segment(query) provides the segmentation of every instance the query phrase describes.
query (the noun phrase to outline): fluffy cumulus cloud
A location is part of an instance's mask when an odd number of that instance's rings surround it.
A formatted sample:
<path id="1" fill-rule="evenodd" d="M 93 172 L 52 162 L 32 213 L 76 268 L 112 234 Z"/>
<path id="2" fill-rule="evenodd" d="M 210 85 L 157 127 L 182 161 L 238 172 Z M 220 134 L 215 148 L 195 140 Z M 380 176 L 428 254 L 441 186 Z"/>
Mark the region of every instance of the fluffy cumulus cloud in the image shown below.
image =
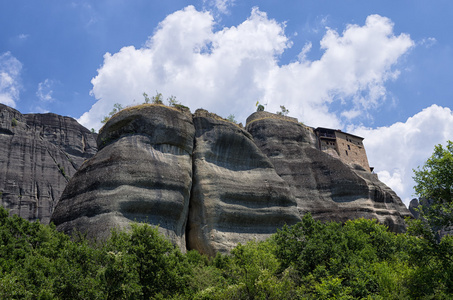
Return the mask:
<path id="1" fill-rule="evenodd" d="M 12 56 L 10 52 L 5 52 L 7 53 L 0 54 L 0 103 L 2 103 L 12 107 L 16 107 L 16 102 L 19 98 L 20 91 L 21 87 L 20 82 L 20 76 L 22 65 L 19 60 Z"/>
<path id="2" fill-rule="evenodd" d="M 269 18 L 265 13 L 254 7 L 249 17 L 237 26 L 214 30 L 215 20 L 209 11 L 197 11 L 192 5 L 167 16 L 142 48 L 128 46 L 113 54 L 107 52 L 96 77 L 92 79 L 92 94 L 97 100 L 90 110 L 81 116 L 79 121 L 89 128 L 99 128 L 101 119 L 110 111 L 115 103 L 126 105 L 143 102 L 142 92 L 152 95 L 158 90 L 166 97 L 174 95 L 185 105 L 193 109 L 204 108 L 224 116 L 232 114 L 241 122 L 256 109 L 255 104 L 257 100 L 266 105 L 266 110 L 276 112 L 282 104 L 289 109 L 291 115 L 299 118 L 309 125 L 320 126 L 341 127 L 357 117 L 365 115 L 371 110 L 382 104 L 386 99 L 385 83 L 398 77 L 397 60 L 415 44 L 407 34 L 394 35 L 392 22 L 387 18 L 377 15 L 368 16 L 364 25 L 348 25 L 342 33 L 328 28 L 320 43 L 323 53 L 320 59 L 311 61 L 306 58 L 313 45 L 309 43 L 291 63 L 279 64 L 279 56 L 293 44 L 285 34 L 285 24 Z M 329 111 L 332 102 L 337 102 L 340 111 Z M 216 3 L 230 5 L 232 1 L 210 1 Z"/>
<path id="3" fill-rule="evenodd" d="M 318 60 L 309 60 L 307 55 L 317 44 L 308 42 L 291 63 L 281 64 L 278 58 L 292 45 L 292 41 L 285 33 L 285 24 L 269 18 L 266 14 L 255 7 L 248 18 L 236 26 L 215 30 L 215 17 L 208 11 L 197 11 L 192 5 L 167 16 L 140 49 L 128 45 L 115 54 L 107 53 L 96 77 L 92 79 L 92 94 L 97 100 L 90 110 L 81 116 L 79 121 L 89 128 L 99 128 L 103 119 L 117 102 L 125 106 L 143 102 L 143 91 L 151 96 L 157 91 L 168 97 L 172 95 L 191 109 L 204 108 L 225 117 L 232 113 L 241 123 L 254 110 L 257 100 L 266 106 L 266 110 L 273 112 L 280 110 L 280 105 L 284 105 L 292 115 L 309 125 L 342 128 L 364 137 L 369 160 L 381 179 L 396 191 L 407 205 L 413 195 L 412 169 L 422 164 L 431 154 L 435 145 L 453 138 L 453 115 L 450 109 L 432 105 L 404 122 L 376 129 L 353 126 L 361 118 L 367 117 L 387 100 L 386 82 L 397 79 L 399 74 L 398 61 L 415 44 L 407 34 L 394 34 L 391 19 L 377 15 L 368 16 L 364 24 L 350 24 L 341 32 L 328 28 L 319 44 L 322 54 Z M 226 10 L 234 1 L 206 1 Z"/>
<path id="4" fill-rule="evenodd" d="M 374 166 L 379 178 L 394 190 L 403 200 L 407 206 L 414 195 L 413 187 L 415 184 L 413 180 L 413 169 L 423 165 L 427 158 L 432 155 L 435 145 L 440 144 L 445 145 L 447 140 L 453 140 L 453 113 L 449 108 L 432 105 L 410 118 L 404 123 L 399 122 L 387 127 L 382 127 L 374 129 L 361 127 L 349 128 L 349 130 L 360 136 L 365 137 L 364 143 L 371 166 Z"/>

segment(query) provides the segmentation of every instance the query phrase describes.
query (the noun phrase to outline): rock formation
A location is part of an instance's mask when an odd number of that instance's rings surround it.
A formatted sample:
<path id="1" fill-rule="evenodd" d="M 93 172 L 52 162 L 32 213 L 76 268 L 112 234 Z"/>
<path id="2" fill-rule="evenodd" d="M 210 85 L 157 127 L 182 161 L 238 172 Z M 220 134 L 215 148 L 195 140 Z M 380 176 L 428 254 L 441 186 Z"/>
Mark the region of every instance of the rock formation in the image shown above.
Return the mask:
<path id="1" fill-rule="evenodd" d="M 423 215 L 422 217 L 420 211 L 420 210 L 423 206 L 426 209 L 430 207 L 433 203 L 432 199 L 420 198 L 415 198 L 410 201 L 409 208 L 408 208 L 412 215 L 417 219 L 424 219 Z M 453 233 L 453 226 L 449 226 L 447 227 L 441 228 L 437 227 L 437 228 L 432 227 L 432 231 L 436 232 L 436 237 L 439 243 L 442 237 L 446 235 L 452 235 Z"/>
<path id="2" fill-rule="evenodd" d="M 293 224 L 300 221 L 294 197 L 291 193 L 288 184 L 278 176 L 269 160 L 257 147 L 249 133 L 232 123 L 221 119 L 203 110 L 199 110 L 194 114 L 195 136 L 195 143 L 193 155 L 193 161 L 194 171 L 188 228 L 188 247 L 213 256 L 217 251 L 226 252 L 231 249 L 239 242 L 255 239 L 262 240 L 274 233 L 285 224 Z"/>
<path id="3" fill-rule="evenodd" d="M 300 124 L 294 118 L 282 117 L 265 112 L 257 112 L 248 117 L 246 129 L 252 134 L 256 144 L 270 159 L 280 177 L 288 183 L 296 199 L 298 208 L 301 215 L 310 211 L 314 218 L 329 221 L 344 221 L 361 217 L 373 218 L 389 226 L 391 230 L 399 232 L 404 230 L 404 217 L 411 215 L 398 196 L 373 174 L 358 165 L 346 165 L 340 160 L 318 149 L 316 137 L 312 128 Z"/>
<path id="4" fill-rule="evenodd" d="M 258 111 L 249 118 L 246 130 L 204 110 L 197 110 L 193 116 L 190 112 L 158 105 L 144 105 L 124 110 L 116 115 L 104 126 L 98 137 L 99 152 L 82 166 L 67 186 L 51 219 L 59 229 L 69 233 L 74 229 L 82 230 L 92 237 L 105 238 L 113 227 L 125 228 L 131 220 L 146 221 L 160 226 L 160 230 L 182 249 L 196 249 L 211 256 L 218 252 L 227 252 L 239 242 L 264 239 L 285 224 L 295 224 L 306 212 L 311 212 L 316 219 L 342 221 L 361 217 L 377 219 L 395 231 L 404 231 L 404 216 L 411 215 L 398 197 L 373 174 L 359 165 L 349 165 L 317 148 L 317 138 L 312 128 L 302 125 L 295 119 Z"/>
<path id="5" fill-rule="evenodd" d="M 2 148 L 0 152 L 0 193 L 1 205 L 10 210 L 10 214 L 16 214 L 26 219 L 33 221 L 38 219 L 45 224 L 49 222 L 51 214 L 69 179 L 73 175 L 84 160 L 89 158 L 96 152 L 95 135 L 71 118 L 52 114 L 22 114 L 13 108 L 0 104 L 0 144 Z"/>
<path id="6" fill-rule="evenodd" d="M 418 219 L 420 215 L 419 211 L 418 211 L 420 204 L 420 202 L 424 202 L 426 203 L 425 199 L 421 199 L 421 201 L 418 200 L 420 199 L 415 198 L 411 200 L 408 208 L 411 213 L 414 217 L 414 218 Z"/>
<path id="7" fill-rule="evenodd" d="M 87 233 L 88 237 L 103 239 L 108 236 L 112 228 L 117 227 L 121 229 L 133 221 L 144 221 L 159 226 L 159 230 L 167 236 L 182 249 L 186 249 L 185 231 L 188 214 L 189 199 L 192 182 L 192 155 L 194 135 L 195 131 L 190 113 L 185 113 L 178 110 L 157 105 L 144 105 L 126 109 L 109 120 L 100 132 L 97 140 L 99 151 L 95 156 L 84 164 L 72 179 L 65 190 L 51 220 L 57 225 L 59 230 L 70 233 L 75 229 Z"/>
<path id="8" fill-rule="evenodd" d="M 96 136 L 72 119 L 52 114 L 36 114 L 24 115 L 4 105 L 0 106 L 0 141 L 5 150 L 0 152 L 0 188 L 2 205 L 18 215 L 30 220 L 40 219 L 46 223 L 51 219 L 59 230 L 69 233 L 78 230 L 95 239 L 105 239 L 113 228 L 125 228 L 133 221 L 143 221 L 159 226 L 159 230 L 183 250 L 194 249 L 209 255 L 228 251 L 239 242 L 244 243 L 251 239 L 263 240 L 285 224 L 295 224 L 309 211 L 316 219 L 327 221 L 343 221 L 356 218 L 374 218 L 398 232 L 404 230 L 404 216 L 412 216 L 397 195 L 361 164 L 355 164 L 353 159 L 341 160 L 333 148 L 322 151 L 315 130 L 300 123 L 296 119 L 264 112 L 256 112 L 249 117 L 245 129 L 204 110 L 198 110 L 192 115 L 188 109 L 146 104 L 125 109 L 112 117 L 100 131 L 96 146 L 93 141 Z"/>

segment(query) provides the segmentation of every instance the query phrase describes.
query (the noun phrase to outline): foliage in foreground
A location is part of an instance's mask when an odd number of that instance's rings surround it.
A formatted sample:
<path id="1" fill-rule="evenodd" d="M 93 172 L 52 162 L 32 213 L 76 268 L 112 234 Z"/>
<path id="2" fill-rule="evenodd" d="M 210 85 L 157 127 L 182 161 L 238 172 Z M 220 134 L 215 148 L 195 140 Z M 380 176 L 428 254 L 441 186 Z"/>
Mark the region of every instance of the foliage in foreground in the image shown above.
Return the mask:
<path id="1" fill-rule="evenodd" d="M 439 239 L 438 231 L 447 229 L 453 227 L 453 141 L 447 141 L 447 146 L 436 145 L 433 154 L 428 159 L 423 166 L 414 170 L 414 180 L 416 184 L 414 187 L 417 195 L 422 199 L 422 205 L 419 206 L 419 212 L 421 217 L 417 224 L 421 234 L 430 239 Z"/>
<path id="2" fill-rule="evenodd" d="M 361 299 L 444 299 L 453 296 L 453 239 L 449 236 L 442 239 L 441 243 L 434 245 L 424 238 L 388 232 L 386 227 L 371 220 L 362 219 L 340 223 L 320 223 L 307 214 L 300 223 L 290 227 L 286 226 L 264 242 L 252 241 L 244 245 L 239 244 L 228 256 L 219 254 L 213 258 L 204 257 L 194 250 L 183 254 L 158 233 L 157 229 L 145 224 L 134 224 L 129 232 L 113 231 L 111 238 L 101 245 L 92 245 L 80 235 L 70 238 L 56 231 L 54 226 L 47 226 L 26 221 L 16 216 L 9 217 L 7 211 L 0 207 L 0 299 Z"/>

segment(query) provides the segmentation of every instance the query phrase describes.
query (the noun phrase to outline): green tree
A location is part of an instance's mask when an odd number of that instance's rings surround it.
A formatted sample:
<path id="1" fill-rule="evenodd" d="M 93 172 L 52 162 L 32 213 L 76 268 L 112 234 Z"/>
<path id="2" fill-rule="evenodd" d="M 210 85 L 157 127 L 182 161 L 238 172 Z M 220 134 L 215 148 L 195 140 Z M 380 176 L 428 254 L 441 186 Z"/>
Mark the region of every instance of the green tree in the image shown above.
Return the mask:
<path id="1" fill-rule="evenodd" d="M 285 107 L 286 106 L 280 105 L 281 111 L 278 111 L 277 114 L 280 115 L 287 116 L 289 114 L 289 110 Z"/>
<path id="2" fill-rule="evenodd" d="M 227 118 L 227 120 L 235 124 L 237 124 L 237 122 L 235 118 L 234 114 L 230 114 Z"/>
<path id="3" fill-rule="evenodd" d="M 91 246 L 85 239 L 74 237 L 78 241 L 71 241 L 69 236 L 56 231 L 54 226 L 43 225 L 38 222 L 29 222 L 16 215 L 9 217 L 7 211 L 0 207 L 0 299 L 95 299 L 102 298 L 103 292 L 102 284 L 97 275 L 98 270 L 102 268 L 99 259 L 101 252 L 96 248 Z"/>
<path id="4" fill-rule="evenodd" d="M 420 205 L 419 211 L 422 217 L 432 229 L 436 231 L 453 225 L 453 142 L 448 140 L 446 148 L 439 144 L 435 147 L 434 152 L 422 167 L 418 167 L 414 172 L 415 176 L 413 177 L 416 184 L 414 187 L 416 194 L 421 198 L 426 200 L 424 204 Z"/>
<path id="5" fill-rule="evenodd" d="M 174 107 L 182 104 L 180 102 L 176 100 L 176 96 L 172 95 L 171 96 L 167 98 L 167 99 L 169 106 L 173 106 Z"/>
<path id="6" fill-rule="evenodd" d="M 322 223 L 313 219 L 310 214 L 305 214 L 301 222 L 290 227 L 286 226 L 277 232 L 274 238 L 276 243 L 275 254 L 281 263 L 281 270 L 294 269 L 298 274 L 298 278 L 294 277 L 300 288 L 301 298 L 313 298 L 320 299 L 339 298 L 343 299 L 371 297 L 386 293 L 389 299 L 396 297 L 387 291 L 397 288 L 404 289 L 406 265 L 400 262 L 399 257 L 405 252 L 404 239 L 399 238 L 396 234 L 389 232 L 387 227 L 379 224 L 374 220 L 359 219 L 347 222 L 343 224 L 335 222 Z"/>
<path id="7" fill-rule="evenodd" d="M 152 97 L 152 103 L 155 104 L 163 104 L 163 97 L 162 93 L 160 93 L 156 91 L 156 95 Z"/>
<path id="8" fill-rule="evenodd" d="M 148 104 L 150 101 L 150 99 L 147 93 L 144 92 L 143 94 L 144 98 L 145 104 Z"/>
<path id="9" fill-rule="evenodd" d="M 257 111 L 264 111 L 265 107 L 261 104 L 260 105 L 259 101 L 256 102 Z"/>
<path id="10" fill-rule="evenodd" d="M 449 298 L 453 292 L 453 238 L 449 235 L 441 236 L 442 230 L 451 229 L 453 225 L 453 142 L 447 140 L 447 146 L 436 145 L 432 156 L 428 158 L 424 165 L 414 170 L 415 191 L 420 198 L 419 213 L 420 217 L 416 220 L 408 220 L 408 233 L 418 238 L 417 247 L 411 247 L 409 251 L 411 262 L 418 267 L 409 278 L 410 288 L 410 295 L 414 298 L 420 298 L 435 294 L 438 299 Z"/>
<path id="11" fill-rule="evenodd" d="M 105 245 L 105 250 L 108 255 L 108 265 L 105 271 L 105 279 L 108 284 L 107 289 L 109 294 L 119 297 L 149 299 L 158 295 L 166 297 L 179 293 L 183 293 L 185 284 L 183 274 L 184 258 L 178 249 L 174 247 L 171 243 L 158 232 L 158 229 L 147 224 L 141 224 L 133 223 L 131 232 L 125 232 L 113 231 L 111 237 Z"/>
<path id="12" fill-rule="evenodd" d="M 105 124 L 106 123 L 110 120 L 111 117 L 123 109 L 123 106 L 119 103 L 115 103 L 113 108 L 111 112 L 109 112 L 108 116 L 105 116 L 101 123 Z"/>

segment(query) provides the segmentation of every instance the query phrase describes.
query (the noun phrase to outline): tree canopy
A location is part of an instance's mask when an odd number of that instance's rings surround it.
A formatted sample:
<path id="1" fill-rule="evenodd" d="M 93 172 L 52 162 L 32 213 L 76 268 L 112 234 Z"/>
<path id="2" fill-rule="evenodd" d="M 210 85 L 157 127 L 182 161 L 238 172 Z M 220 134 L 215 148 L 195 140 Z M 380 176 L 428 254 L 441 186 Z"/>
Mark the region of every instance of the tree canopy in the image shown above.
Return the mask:
<path id="1" fill-rule="evenodd" d="M 0 207 L 0 299 L 447 299 L 453 297 L 453 238 L 447 236 L 434 248 L 427 240 L 407 234 L 395 234 L 374 220 L 359 219 L 343 223 L 315 221 L 308 213 L 299 224 L 284 227 L 264 242 L 251 241 L 243 245 L 239 243 L 228 255 L 218 254 L 214 257 L 208 257 L 193 251 L 183 253 L 160 234 L 157 228 L 146 224 L 133 223 L 129 231 L 113 231 L 110 238 L 104 242 L 93 243 L 88 241 L 80 234 L 69 237 L 55 230 L 55 226 L 29 222 L 16 216 L 8 216 L 8 212 Z"/>
<path id="2" fill-rule="evenodd" d="M 422 167 L 418 167 L 414 172 L 415 176 L 413 177 L 416 183 L 414 188 L 418 196 L 426 201 L 422 202 L 419 210 L 422 216 L 433 229 L 445 228 L 453 225 L 453 142 L 448 140 L 446 148 L 441 145 L 435 146 L 434 152 Z"/>

